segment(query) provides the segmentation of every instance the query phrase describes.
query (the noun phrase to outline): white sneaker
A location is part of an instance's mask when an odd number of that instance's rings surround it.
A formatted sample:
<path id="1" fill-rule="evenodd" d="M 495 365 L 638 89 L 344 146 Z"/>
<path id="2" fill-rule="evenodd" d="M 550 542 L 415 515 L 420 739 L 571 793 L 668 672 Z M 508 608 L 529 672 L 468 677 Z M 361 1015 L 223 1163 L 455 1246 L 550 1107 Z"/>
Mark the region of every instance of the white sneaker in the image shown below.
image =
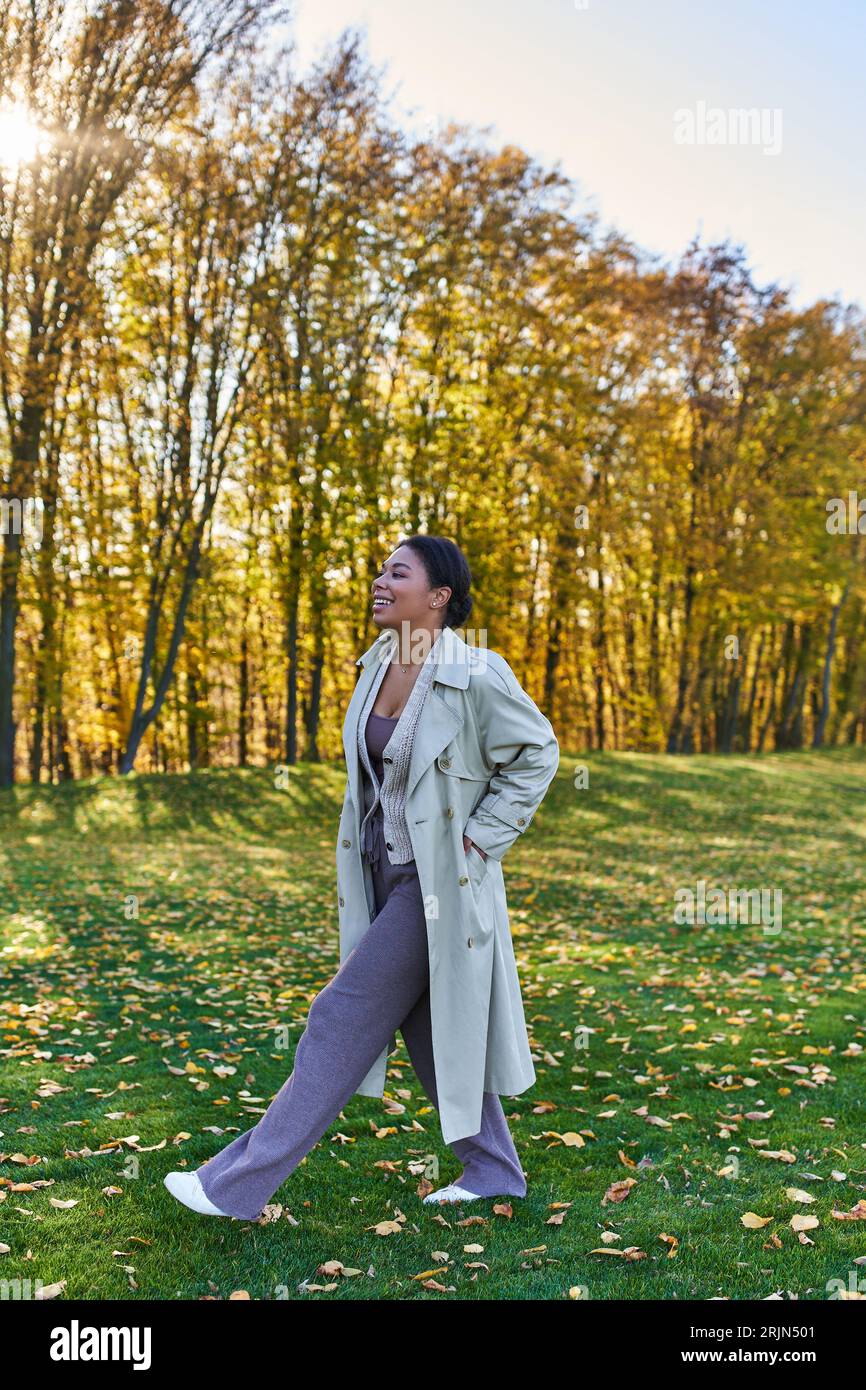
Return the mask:
<path id="1" fill-rule="evenodd" d="M 451 1184 L 426 1195 L 423 1199 L 423 1203 L 446 1202 L 466 1202 L 480 1199 L 480 1194 L 475 1194 L 456 1184 Z"/>
<path id="2" fill-rule="evenodd" d="M 203 1189 L 197 1172 L 172 1171 L 164 1177 L 164 1185 L 176 1199 L 189 1208 L 201 1214 L 221 1216 L 229 1216 L 210 1201 Z"/>

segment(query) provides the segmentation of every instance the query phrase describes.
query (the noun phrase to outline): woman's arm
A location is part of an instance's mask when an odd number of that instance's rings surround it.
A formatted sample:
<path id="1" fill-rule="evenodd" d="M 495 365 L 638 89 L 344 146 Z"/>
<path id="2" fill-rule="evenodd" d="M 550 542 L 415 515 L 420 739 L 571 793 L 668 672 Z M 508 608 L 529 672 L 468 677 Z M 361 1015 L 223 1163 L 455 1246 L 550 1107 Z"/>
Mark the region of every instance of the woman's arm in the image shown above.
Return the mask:
<path id="1" fill-rule="evenodd" d="M 551 724 L 522 688 L 504 658 L 498 658 L 496 665 L 490 660 L 471 675 L 467 692 L 475 712 L 479 736 L 486 760 L 498 768 L 490 780 L 488 791 L 464 827 L 464 835 L 494 859 L 500 860 L 517 837 L 527 829 L 557 771 L 559 763 L 559 746 Z"/>

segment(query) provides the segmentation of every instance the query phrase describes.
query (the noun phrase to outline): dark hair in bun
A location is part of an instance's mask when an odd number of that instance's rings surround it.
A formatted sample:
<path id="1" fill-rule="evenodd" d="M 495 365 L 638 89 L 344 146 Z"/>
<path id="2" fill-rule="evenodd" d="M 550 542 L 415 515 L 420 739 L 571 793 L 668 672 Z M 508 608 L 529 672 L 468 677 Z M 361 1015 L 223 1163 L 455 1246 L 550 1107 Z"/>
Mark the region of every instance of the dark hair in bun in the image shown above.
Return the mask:
<path id="1" fill-rule="evenodd" d="M 473 605 L 473 600 L 470 590 L 472 576 L 464 554 L 454 542 L 443 537 L 424 535 L 417 535 L 402 538 L 398 544 L 411 546 L 421 558 L 431 587 L 446 586 L 451 589 L 451 596 L 444 614 L 443 626 L 460 627 L 470 615 Z"/>

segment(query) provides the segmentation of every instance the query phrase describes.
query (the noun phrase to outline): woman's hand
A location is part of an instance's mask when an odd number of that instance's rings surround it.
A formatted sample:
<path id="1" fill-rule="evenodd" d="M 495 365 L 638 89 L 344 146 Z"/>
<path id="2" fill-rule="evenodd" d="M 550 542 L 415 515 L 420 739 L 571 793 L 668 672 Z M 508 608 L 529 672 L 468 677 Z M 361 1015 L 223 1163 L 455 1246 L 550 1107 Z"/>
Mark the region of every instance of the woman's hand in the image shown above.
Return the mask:
<path id="1" fill-rule="evenodd" d="M 464 851 L 468 854 L 470 848 L 474 848 L 479 855 L 485 860 L 488 858 L 487 853 L 478 846 L 468 836 L 464 835 L 463 838 Z"/>

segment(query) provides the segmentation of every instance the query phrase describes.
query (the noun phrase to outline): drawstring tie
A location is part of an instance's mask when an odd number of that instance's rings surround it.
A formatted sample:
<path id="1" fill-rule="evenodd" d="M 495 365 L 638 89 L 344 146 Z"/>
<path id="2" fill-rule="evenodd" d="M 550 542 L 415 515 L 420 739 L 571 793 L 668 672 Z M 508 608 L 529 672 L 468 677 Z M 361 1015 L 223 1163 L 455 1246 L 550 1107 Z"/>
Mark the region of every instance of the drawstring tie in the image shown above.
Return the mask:
<path id="1" fill-rule="evenodd" d="M 374 832 L 374 822 L 378 818 L 375 810 L 367 819 L 363 830 L 362 845 L 362 855 L 374 870 L 378 870 L 380 866 L 381 854 L 381 839 Z"/>

